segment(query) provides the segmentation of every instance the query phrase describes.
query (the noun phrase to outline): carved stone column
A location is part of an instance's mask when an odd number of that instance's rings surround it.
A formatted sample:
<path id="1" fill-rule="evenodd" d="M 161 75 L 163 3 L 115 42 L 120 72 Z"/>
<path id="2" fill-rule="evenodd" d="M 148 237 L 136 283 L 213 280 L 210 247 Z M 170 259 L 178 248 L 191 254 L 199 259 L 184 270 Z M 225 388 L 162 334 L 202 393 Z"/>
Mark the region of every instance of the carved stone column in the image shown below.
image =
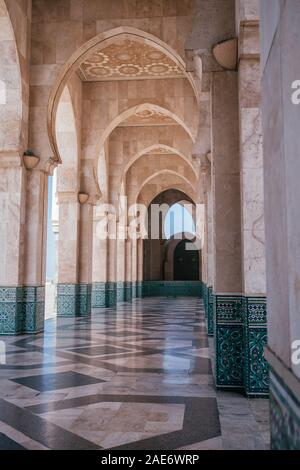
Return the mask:
<path id="1" fill-rule="evenodd" d="M 240 211 L 240 182 L 239 149 L 238 94 L 238 77 L 237 72 L 232 71 L 212 72 L 212 86 L 211 90 L 212 104 L 212 183 L 213 207 L 214 268 L 213 285 L 216 355 L 216 382 L 218 387 L 243 387 L 243 330 L 241 314 L 242 301 L 241 296 L 242 285 L 241 278 L 241 234 Z"/>
<path id="2" fill-rule="evenodd" d="M 239 34 L 239 64 L 238 68 L 239 80 L 239 96 L 240 158 L 241 188 L 241 210 L 242 260 L 243 298 L 242 312 L 244 336 L 244 384 L 247 395 L 261 395 L 268 394 L 269 388 L 269 376 L 268 365 L 264 357 L 264 350 L 267 340 L 266 277 L 265 254 L 265 234 L 263 164 L 262 131 L 260 103 L 260 53 L 258 11 L 256 21 L 248 18 L 247 14 L 241 10 L 242 15 Z"/>
<path id="3" fill-rule="evenodd" d="M 18 153 L 14 152 L 0 152 L 0 211 L 1 215 L 0 232 L 0 242 L 1 246 L 0 255 L 0 335 L 13 335 L 22 333 L 24 324 L 23 319 L 23 280 L 24 258 L 24 236 L 25 214 L 26 192 L 26 171 L 22 165 L 21 159 Z"/>

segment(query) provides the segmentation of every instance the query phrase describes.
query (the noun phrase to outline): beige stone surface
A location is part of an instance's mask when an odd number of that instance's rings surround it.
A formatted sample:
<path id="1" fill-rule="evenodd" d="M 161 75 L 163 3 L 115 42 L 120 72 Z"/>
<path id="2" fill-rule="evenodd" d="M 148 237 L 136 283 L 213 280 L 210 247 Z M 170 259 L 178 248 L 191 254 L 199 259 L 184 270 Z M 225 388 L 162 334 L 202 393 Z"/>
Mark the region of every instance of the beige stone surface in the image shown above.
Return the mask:
<path id="1" fill-rule="evenodd" d="M 241 254 L 241 232 L 240 209 L 240 179 L 239 170 L 240 166 L 239 155 L 238 126 L 238 81 L 236 72 L 218 72 L 213 74 L 212 91 L 212 177 L 213 199 L 213 228 L 214 250 L 214 279 L 213 283 L 214 291 L 218 293 L 238 293 L 242 291 Z"/>

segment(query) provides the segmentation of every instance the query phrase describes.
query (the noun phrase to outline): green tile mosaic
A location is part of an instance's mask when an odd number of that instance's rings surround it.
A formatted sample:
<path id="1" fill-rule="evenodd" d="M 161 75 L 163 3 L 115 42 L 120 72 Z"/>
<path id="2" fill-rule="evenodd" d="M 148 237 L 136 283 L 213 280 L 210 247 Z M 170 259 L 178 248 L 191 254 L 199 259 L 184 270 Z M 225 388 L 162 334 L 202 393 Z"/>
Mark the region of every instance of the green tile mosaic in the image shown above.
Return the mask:
<path id="1" fill-rule="evenodd" d="M 189 296 L 202 297 L 202 283 L 199 281 L 143 281 L 142 292 L 143 297 L 161 296 L 170 297 L 176 297 Z"/>
<path id="2" fill-rule="evenodd" d="M 207 328 L 208 336 L 214 336 L 215 325 L 214 324 L 214 300 L 213 291 L 212 287 L 208 287 L 207 290 Z"/>
<path id="3" fill-rule="evenodd" d="M 78 284 L 74 285 L 58 284 L 57 289 L 57 313 L 59 317 L 78 316 L 88 316 L 91 312 L 91 306 L 92 286 L 88 284 Z"/>
<path id="4" fill-rule="evenodd" d="M 132 283 L 127 281 L 125 283 L 125 301 L 131 301 L 132 299 Z"/>
<path id="5" fill-rule="evenodd" d="M 117 303 L 124 302 L 126 300 L 125 297 L 125 282 L 120 282 L 122 281 L 118 282 L 117 283 Z"/>
<path id="6" fill-rule="evenodd" d="M 45 300 L 45 287 L 23 287 L 23 309 L 22 328 L 22 332 L 27 334 L 38 333 L 44 331 L 44 322 Z"/>
<path id="7" fill-rule="evenodd" d="M 108 307 L 112 307 L 116 305 L 117 301 L 117 284 L 114 282 L 107 282 L 106 285 L 106 306 Z"/>
<path id="8" fill-rule="evenodd" d="M 137 282 L 132 282 L 132 299 L 138 298 L 137 297 Z"/>
<path id="9" fill-rule="evenodd" d="M 143 283 L 140 281 L 139 280 L 136 284 L 136 294 L 137 298 L 142 298 L 143 296 Z"/>
<path id="10" fill-rule="evenodd" d="M 216 383 L 217 387 L 225 387 L 242 388 L 244 384 L 243 369 L 243 336 L 242 313 L 242 300 L 241 296 L 231 296 L 215 295 L 214 300 L 215 330 L 216 366 Z"/>
<path id="11" fill-rule="evenodd" d="M 264 350 L 267 343 L 267 303 L 265 297 L 243 297 L 243 324 L 244 346 L 244 382 L 245 390 L 247 395 L 259 396 L 268 395 L 269 391 L 269 367 L 267 362 L 264 357 Z"/>
<path id="12" fill-rule="evenodd" d="M 36 334 L 43 331 L 44 327 L 45 292 L 44 286 L 26 287 L 21 286 L 19 287 L 0 287 L 0 335 Z"/>
<path id="13" fill-rule="evenodd" d="M 105 282 L 102 282 L 98 283 L 93 283 L 92 288 L 92 308 L 105 308 L 106 306 L 106 284 Z"/>
<path id="14" fill-rule="evenodd" d="M 268 396 L 269 390 L 269 377 L 268 364 L 264 357 L 264 349 L 267 342 L 267 317 L 266 298 L 237 295 L 214 295 L 215 340 L 216 354 L 216 384 L 218 388 L 231 388 L 242 389 L 247 396 Z"/>

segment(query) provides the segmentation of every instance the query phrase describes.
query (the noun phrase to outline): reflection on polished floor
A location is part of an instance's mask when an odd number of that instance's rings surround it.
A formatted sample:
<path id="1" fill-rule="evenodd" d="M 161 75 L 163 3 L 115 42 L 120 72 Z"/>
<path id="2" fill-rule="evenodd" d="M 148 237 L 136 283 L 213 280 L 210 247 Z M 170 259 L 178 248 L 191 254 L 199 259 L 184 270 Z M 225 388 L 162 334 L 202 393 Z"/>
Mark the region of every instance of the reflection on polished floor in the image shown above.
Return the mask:
<path id="1" fill-rule="evenodd" d="M 268 447 L 268 400 L 248 400 L 240 395 L 227 392 L 215 392 L 208 339 L 206 332 L 202 300 L 195 298 L 149 298 L 121 304 L 115 309 L 107 309 L 94 312 L 92 318 L 54 319 L 46 321 L 46 331 L 44 335 L 4 338 L 6 345 L 6 362 L 0 369 L 0 449 L 152 449 L 157 450 L 194 449 L 264 449 Z"/>

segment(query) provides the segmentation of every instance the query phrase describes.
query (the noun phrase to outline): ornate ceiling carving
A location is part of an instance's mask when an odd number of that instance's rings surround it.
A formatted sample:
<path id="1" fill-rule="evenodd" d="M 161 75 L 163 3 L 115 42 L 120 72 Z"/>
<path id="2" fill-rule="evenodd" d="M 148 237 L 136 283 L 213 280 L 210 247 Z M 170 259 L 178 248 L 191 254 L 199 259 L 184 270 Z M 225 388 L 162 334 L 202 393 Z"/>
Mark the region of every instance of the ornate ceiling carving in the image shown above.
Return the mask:
<path id="1" fill-rule="evenodd" d="M 101 81 L 116 80 L 166 78 L 179 78 L 184 76 L 183 72 L 175 62 L 160 50 L 153 47 L 148 44 L 126 39 L 121 42 L 112 44 L 90 55 L 80 66 L 79 73 L 82 79 L 86 81 Z"/>
<path id="2" fill-rule="evenodd" d="M 158 147 L 156 148 L 151 150 L 145 153 L 145 155 L 165 155 L 163 154 L 172 155 L 177 155 L 174 152 L 167 148 L 162 147 Z"/>
<path id="3" fill-rule="evenodd" d="M 177 122 L 170 117 L 165 114 L 154 109 L 145 109 L 141 111 L 138 111 L 127 119 L 123 121 L 120 125 L 124 127 L 131 126 L 151 126 L 156 125 L 154 126 L 163 125 L 177 125 Z"/>

